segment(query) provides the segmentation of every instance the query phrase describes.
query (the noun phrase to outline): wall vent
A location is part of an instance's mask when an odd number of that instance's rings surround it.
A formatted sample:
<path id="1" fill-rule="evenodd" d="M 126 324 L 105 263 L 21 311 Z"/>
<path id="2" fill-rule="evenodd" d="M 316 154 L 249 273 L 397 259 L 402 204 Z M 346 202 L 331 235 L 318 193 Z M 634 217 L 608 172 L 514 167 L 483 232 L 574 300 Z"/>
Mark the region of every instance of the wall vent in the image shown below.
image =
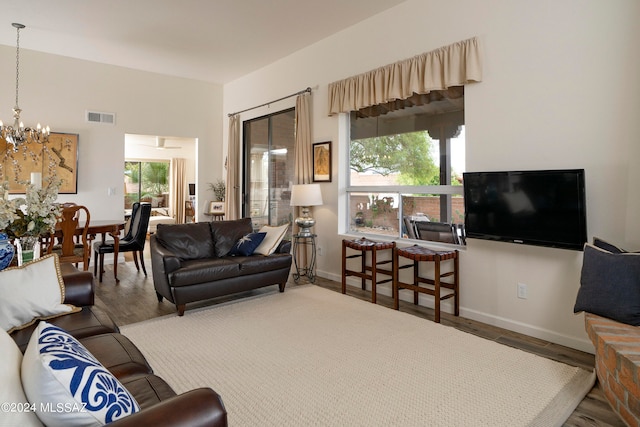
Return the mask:
<path id="1" fill-rule="evenodd" d="M 90 111 L 86 111 L 86 121 L 92 123 L 102 123 L 115 125 L 115 113 L 110 113 Z"/>

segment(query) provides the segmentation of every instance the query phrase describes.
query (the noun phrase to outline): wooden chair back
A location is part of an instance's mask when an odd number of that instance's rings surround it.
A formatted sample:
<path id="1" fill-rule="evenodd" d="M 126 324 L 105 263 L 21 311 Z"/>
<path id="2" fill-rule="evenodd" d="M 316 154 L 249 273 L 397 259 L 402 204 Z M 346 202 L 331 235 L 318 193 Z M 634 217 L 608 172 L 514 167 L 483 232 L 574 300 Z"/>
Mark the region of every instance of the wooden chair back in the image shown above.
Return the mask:
<path id="1" fill-rule="evenodd" d="M 55 232 L 50 236 L 48 253 L 58 253 L 60 262 L 75 263 L 83 262 L 84 271 L 88 271 L 90 252 L 90 243 L 88 235 L 88 231 L 90 223 L 90 212 L 85 206 L 65 203 L 58 221 Z M 57 238 L 58 244 L 53 245 Z"/>

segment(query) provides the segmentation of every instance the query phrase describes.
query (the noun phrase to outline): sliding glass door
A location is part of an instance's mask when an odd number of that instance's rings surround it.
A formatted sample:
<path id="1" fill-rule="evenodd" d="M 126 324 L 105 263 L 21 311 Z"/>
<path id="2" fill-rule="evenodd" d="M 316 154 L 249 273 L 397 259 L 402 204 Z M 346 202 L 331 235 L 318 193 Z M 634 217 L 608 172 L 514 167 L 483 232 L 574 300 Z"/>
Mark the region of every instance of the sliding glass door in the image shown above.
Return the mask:
<path id="1" fill-rule="evenodd" d="M 169 161 L 156 160 L 158 161 L 125 161 L 124 173 L 125 195 L 125 209 L 131 209 L 133 202 L 148 202 L 152 204 L 152 208 L 169 207 L 169 187 L 170 165 Z"/>
<path id="2" fill-rule="evenodd" d="M 291 186 L 294 181 L 295 110 L 291 109 L 243 122 L 243 129 L 244 142 L 243 147 L 244 176 L 243 183 L 243 217 L 252 217 L 254 228 L 258 229 L 264 225 L 279 225 L 287 223 L 291 224 L 293 219 L 293 210 L 290 204 Z"/>

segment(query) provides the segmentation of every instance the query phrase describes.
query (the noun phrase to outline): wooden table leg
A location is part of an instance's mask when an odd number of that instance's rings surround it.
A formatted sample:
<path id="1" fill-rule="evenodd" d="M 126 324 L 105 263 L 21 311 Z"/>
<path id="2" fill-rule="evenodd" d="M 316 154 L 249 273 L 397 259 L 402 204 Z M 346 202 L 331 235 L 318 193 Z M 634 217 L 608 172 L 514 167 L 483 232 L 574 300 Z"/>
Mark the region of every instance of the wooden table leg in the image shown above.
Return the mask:
<path id="1" fill-rule="evenodd" d="M 441 312 L 440 307 L 441 309 L 441 299 L 440 278 L 441 280 L 440 271 L 440 256 L 436 254 L 435 258 L 434 275 L 435 273 L 434 282 L 434 286 L 435 322 L 440 323 Z"/>
<path id="2" fill-rule="evenodd" d="M 342 284 L 341 282 L 342 287 L 341 289 L 343 294 L 347 293 L 346 292 L 346 245 L 344 241 L 343 240 L 342 247 Z"/>
<path id="3" fill-rule="evenodd" d="M 119 231 L 116 226 L 116 228 L 109 234 L 111 234 L 114 240 L 114 277 L 116 282 L 120 282 L 117 276 L 118 257 L 119 247 Z"/>
<path id="4" fill-rule="evenodd" d="M 375 246 L 372 250 L 371 272 L 372 292 L 372 303 L 376 304 L 377 300 L 377 294 L 376 296 L 377 290 L 377 257 L 376 250 Z"/>
<path id="5" fill-rule="evenodd" d="M 361 279 L 361 286 L 362 290 L 366 290 L 366 276 L 365 278 L 366 272 L 366 251 L 362 249 L 361 254 L 361 274 L 362 272 Z"/>
<path id="6" fill-rule="evenodd" d="M 392 252 L 392 257 L 393 261 L 392 266 L 392 274 L 393 272 L 392 278 L 394 305 L 394 309 L 397 310 L 399 309 L 399 260 L 397 249 L 393 247 Z"/>

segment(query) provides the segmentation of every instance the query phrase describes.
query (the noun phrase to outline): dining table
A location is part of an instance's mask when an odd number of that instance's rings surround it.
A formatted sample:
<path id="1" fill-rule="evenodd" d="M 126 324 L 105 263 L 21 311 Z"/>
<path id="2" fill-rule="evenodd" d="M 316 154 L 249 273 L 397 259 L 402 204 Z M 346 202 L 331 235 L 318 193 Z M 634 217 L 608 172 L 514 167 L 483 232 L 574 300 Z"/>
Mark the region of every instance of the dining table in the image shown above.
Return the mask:
<path id="1" fill-rule="evenodd" d="M 116 282 L 118 282 L 117 273 L 118 246 L 120 237 L 120 231 L 124 229 L 125 223 L 125 219 L 116 219 L 112 220 L 106 219 L 108 220 L 90 220 L 87 234 L 90 246 L 97 235 L 101 235 L 102 242 L 104 242 L 108 233 L 113 238 L 114 244 L 114 275 Z M 76 234 L 80 235 L 84 228 L 84 222 L 80 222 L 76 230 Z M 61 231 L 56 229 L 55 237 L 61 237 Z"/>
<path id="2" fill-rule="evenodd" d="M 107 234 L 111 235 L 114 241 L 114 277 L 117 283 L 118 282 L 117 271 L 118 250 L 120 231 L 124 229 L 125 223 L 124 219 L 118 220 L 90 220 L 90 222 L 87 234 L 91 236 L 90 240 L 93 241 L 99 233 L 101 236 L 102 242 L 104 242 Z M 93 261 L 96 262 L 95 258 Z"/>

